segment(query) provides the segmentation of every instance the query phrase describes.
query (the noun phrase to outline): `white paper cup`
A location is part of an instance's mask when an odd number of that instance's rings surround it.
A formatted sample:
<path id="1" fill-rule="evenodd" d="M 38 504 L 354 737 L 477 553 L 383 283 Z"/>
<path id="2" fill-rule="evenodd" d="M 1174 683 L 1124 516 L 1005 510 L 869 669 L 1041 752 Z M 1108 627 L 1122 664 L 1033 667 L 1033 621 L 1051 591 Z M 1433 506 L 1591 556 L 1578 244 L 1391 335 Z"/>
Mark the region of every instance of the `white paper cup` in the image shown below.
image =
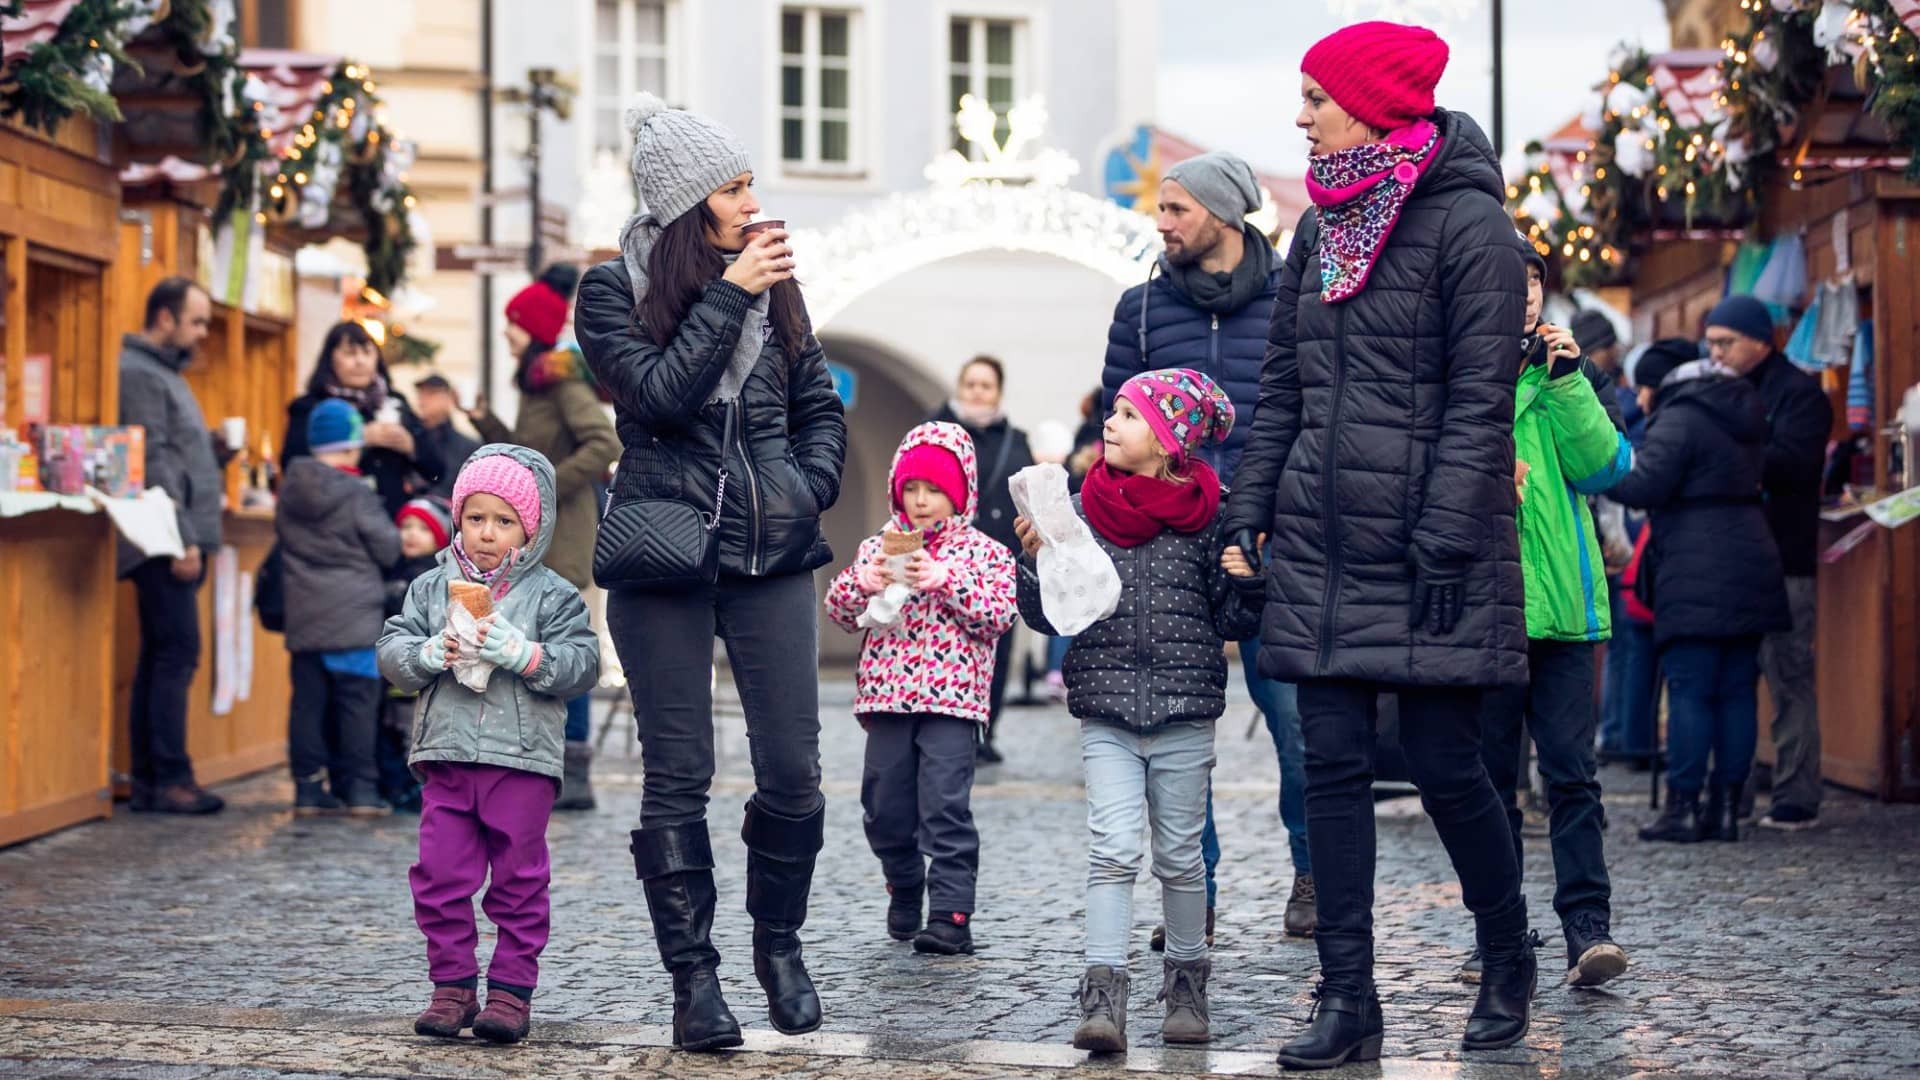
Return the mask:
<path id="1" fill-rule="evenodd" d="M 222 427 L 226 444 L 230 450 L 238 451 L 245 448 L 246 438 L 247 422 L 245 417 L 228 417 L 223 420 Z"/>

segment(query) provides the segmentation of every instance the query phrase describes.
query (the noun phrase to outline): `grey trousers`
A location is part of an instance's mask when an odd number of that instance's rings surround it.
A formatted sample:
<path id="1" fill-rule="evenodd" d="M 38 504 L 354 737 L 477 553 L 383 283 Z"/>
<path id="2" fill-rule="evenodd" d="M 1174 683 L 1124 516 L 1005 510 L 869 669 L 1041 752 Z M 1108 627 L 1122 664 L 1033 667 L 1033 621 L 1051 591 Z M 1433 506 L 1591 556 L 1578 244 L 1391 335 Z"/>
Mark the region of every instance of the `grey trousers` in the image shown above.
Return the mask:
<path id="1" fill-rule="evenodd" d="M 1821 745 L 1818 718 L 1813 644 L 1816 627 L 1816 590 L 1814 577 L 1790 576 L 1784 579 L 1792 613 L 1793 629 L 1767 635 L 1762 644 L 1761 665 L 1772 696 L 1774 714 L 1771 728 L 1776 760 L 1772 773 L 1772 801 L 1775 806 L 1793 806 L 1816 813 L 1821 801 Z"/>
<path id="2" fill-rule="evenodd" d="M 980 726 L 976 721 L 931 714 L 872 714 L 867 717 L 867 740 L 861 790 L 865 832 L 889 885 L 913 890 L 926 883 L 931 913 L 974 913 L 979 844 L 970 804 L 975 768 L 975 736 Z"/>

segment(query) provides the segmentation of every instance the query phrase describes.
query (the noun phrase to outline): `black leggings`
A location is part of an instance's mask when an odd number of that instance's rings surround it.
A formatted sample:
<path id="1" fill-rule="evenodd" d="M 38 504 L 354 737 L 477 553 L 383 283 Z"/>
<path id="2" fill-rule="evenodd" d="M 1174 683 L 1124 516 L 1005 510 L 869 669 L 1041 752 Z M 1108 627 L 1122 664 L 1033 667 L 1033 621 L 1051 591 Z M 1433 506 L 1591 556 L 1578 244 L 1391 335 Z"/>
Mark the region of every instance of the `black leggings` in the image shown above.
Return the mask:
<path id="1" fill-rule="evenodd" d="M 681 593 L 610 592 L 607 603 L 607 625 L 629 680 L 644 771 L 642 829 L 704 820 L 715 762 L 711 683 L 713 639 L 723 640 L 744 710 L 758 800 L 770 812 L 790 818 L 805 818 L 821 808 L 818 695 L 818 625 L 813 577 L 803 573 L 771 578 L 722 577 L 716 585 Z"/>

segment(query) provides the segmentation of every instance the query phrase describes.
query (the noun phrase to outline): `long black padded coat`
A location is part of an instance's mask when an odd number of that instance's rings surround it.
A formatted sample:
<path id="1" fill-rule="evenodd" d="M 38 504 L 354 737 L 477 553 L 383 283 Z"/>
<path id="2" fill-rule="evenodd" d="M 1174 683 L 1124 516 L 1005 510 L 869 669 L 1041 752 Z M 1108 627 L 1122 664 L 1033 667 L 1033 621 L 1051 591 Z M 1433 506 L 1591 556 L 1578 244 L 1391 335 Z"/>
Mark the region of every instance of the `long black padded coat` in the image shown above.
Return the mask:
<path id="1" fill-rule="evenodd" d="M 1271 324 L 1260 399 L 1226 516 L 1230 536 L 1241 527 L 1272 534 L 1260 670 L 1274 679 L 1358 679 L 1401 687 L 1524 685 L 1527 675 L 1523 593 L 1515 519 L 1513 413 L 1525 307 L 1526 276 L 1520 243 L 1501 201 L 1504 190 L 1496 156 L 1478 126 L 1464 114 L 1441 111 L 1433 118 L 1445 137 L 1435 161 L 1415 186 L 1361 293 L 1335 305 L 1322 302 L 1317 221 L 1304 219 L 1286 261 Z M 1464 573 L 1464 613 L 1450 634 L 1410 625 L 1416 551 L 1427 564 Z"/>
<path id="2" fill-rule="evenodd" d="M 821 346 L 810 334 L 799 358 L 789 358 L 776 335 L 767 338 L 738 398 L 743 412 L 731 446 L 724 446 L 728 405 L 706 403 L 729 363 L 753 297 L 727 280 L 715 279 L 691 306 L 667 347 L 659 347 L 635 319 L 631 281 L 622 260 L 612 259 L 587 272 L 578 292 L 575 328 L 585 358 L 614 401 L 616 428 L 623 445 L 609 506 L 645 498 L 681 499 L 705 514 L 713 512 L 720 466 L 724 459 L 730 475 L 718 521 L 720 569 L 730 576 L 772 577 L 812 570 L 832 560 L 819 518 L 838 498 L 847 437 L 843 407 L 829 376 Z"/>
<path id="3" fill-rule="evenodd" d="M 1626 506 L 1648 509 L 1650 534 L 1640 573 L 1650 579 L 1656 643 L 1682 638 L 1752 638 L 1792 627 L 1780 555 L 1763 506 L 1761 490 L 1769 444 L 1769 423 L 1761 394 L 1750 379 L 1697 373 L 1684 368 L 1661 386 L 1632 470 L 1606 495 Z"/>
<path id="4" fill-rule="evenodd" d="M 1093 529 L 1094 539 L 1113 561 L 1123 586 L 1115 613 L 1074 636 L 1062 668 L 1070 713 L 1082 722 L 1105 724 L 1144 734 L 1176 723 L 1211 723 L 1225 712 L 1228 672 L 1223 643 L 1248 638 L 1258 629 L 1261 591 L 1238 584 L 1218 564 L 1223 540 L 1218 514 L 1213 524 L 1197 534 L 1180 534 L 1167 529 L 1148 542 L 1129 549 L 1113 543 Z M 1044 614 L 1034 559 L 1023 555 L 1019 560 L 1017 592 L 1021 618 L 1038 633 L 1058 636 Z M 1074 509 L 1085 517 L 1080 497 L 1074 497 Z"/>

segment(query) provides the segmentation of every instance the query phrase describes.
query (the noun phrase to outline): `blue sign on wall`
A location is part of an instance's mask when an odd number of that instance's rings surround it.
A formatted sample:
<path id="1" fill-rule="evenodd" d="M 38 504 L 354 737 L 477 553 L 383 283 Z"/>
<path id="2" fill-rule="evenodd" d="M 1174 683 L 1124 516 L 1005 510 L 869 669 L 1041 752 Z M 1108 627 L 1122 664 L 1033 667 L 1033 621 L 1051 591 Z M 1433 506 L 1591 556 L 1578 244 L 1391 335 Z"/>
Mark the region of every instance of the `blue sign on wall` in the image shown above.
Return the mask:
<path id="1" fill-rule="evenodd" d="M 836 392 L 846 409 L 850 410 L 855 407 L 857 398 L 857 374 L 852 370 L 829 361 L 826 365 Z"/>

